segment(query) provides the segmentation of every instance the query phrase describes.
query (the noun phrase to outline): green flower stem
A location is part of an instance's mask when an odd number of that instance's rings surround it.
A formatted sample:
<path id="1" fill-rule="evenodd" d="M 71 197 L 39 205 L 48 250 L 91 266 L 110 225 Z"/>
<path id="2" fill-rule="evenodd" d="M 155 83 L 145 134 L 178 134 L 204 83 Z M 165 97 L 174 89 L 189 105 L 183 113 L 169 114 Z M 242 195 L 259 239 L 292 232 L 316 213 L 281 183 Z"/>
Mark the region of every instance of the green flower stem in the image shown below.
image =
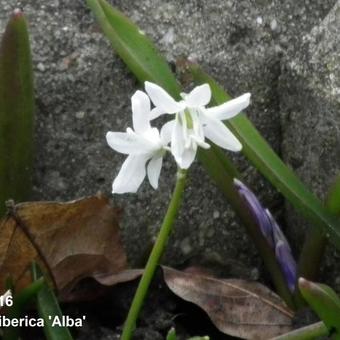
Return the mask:
<path id="1" fill-rule="evenodd" d="M 328 242 L 328 240 L 324 231 L 316 228 L 310 228 L 307 232 L 304 244 L 301 251 L 298 264 L 298 277 L 302 277 L 310 280 L 314 280 L 316 279 L 320 269 L 320 265 Z M 338 207 L 340 187 L 340 182 L 338 177 L 336 181 L 331 187 L 325 199 L 325 206 L 327 210 L 335 216 L 339 215 Z M 298 288 L 295 293 L 295 301 L 300 305 L 305 305 L 305 301 L 302 297 Z"/>
<path id="2" fill-rule="evenodd" d="M 307 233 L 305 241 L 299 258 L 298 267 L 298 277 L 302 277 L 311 280 L 315 280 L 319 272 L 320 268 L 321 261 L 327 244 L 327 239 L 324 232 L 321 229 L 311 228 Z M 299 290 L 296 289 L 294 298 L 297 305 L 300 306 L 304 306 L 306 303 L 302 297 Z"/>
<path id="3" fill-rule="evenodd" d="M 184 170 L 178 170 L 177 175 L 177 182 L 169 205 L 157 238 L 148 260 L 143 274 L 134 297 L 126 320 L 123 329 L 121 340 L 129 340 L 132 338 L 136 325 L 136 321 L 140 312 L 155 272 L 165 248 L 170 234 L 181 203 L 185 185 L 186 171 Z"/>
<path id="4" fill-rule="evenodd" d="M 295 330 L 291 332 L 285 334 L 274 338 L 270 340 L 304 340 L 315 339 L 321 336 L 327 336 L 328 334 L 328 330 L 324 323 L 322 322 L 318 322 Z"/>

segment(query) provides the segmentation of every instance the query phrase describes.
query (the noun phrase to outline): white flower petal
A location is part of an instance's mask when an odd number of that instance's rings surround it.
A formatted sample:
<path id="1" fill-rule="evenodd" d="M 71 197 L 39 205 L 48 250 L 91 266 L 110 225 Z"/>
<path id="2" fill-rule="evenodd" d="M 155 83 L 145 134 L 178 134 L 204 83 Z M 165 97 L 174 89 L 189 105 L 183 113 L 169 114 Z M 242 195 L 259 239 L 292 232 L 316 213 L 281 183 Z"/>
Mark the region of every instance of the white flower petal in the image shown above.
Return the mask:
<path id="1" fill-rule="evenodd" d="M 178 164 L 181 162 L 181 158 L 185 148 L 186 140 L 186 139 L 183 133 L 183 128 L 179 121 L 178 117 L 176 117 L 174 126 L 172 131 L 171 142 L 171 152 L 175 159 Z"/>
<path id="2" fill-rule="evenodd" d="M 138 90 L 131 98 L 133 124 L 134 130 L 138 133 L 142 133 L 146 131 L 151 128 L 150 123 L 150 115 L 151 105 L 149 97 L 143 92 Z"/>
<path id="3" fill-rule="evenodd" d="M 207 105 L 210 102 L 211 98 L 211 92 L 209 84 L 204 84 L 194 88 L 185 98 L 185 102 L 188 107 L 198 107 Z"/>
<path id="4" fill-rule="evenodd" d="M 205 123 L 203 129 L 204 129 L 205 137 L 209 139 L 216 144 L 222 148 L 236 152 L 242 150 L 242 145 L 239 141 L 227 127 L 219 120 L 210 118 L 208 120 L 205 116 Z"/>
<path id="5" fill-rule="evenodd" d="M 145 166 L 148 159 L 147 155 L 141 155 L 137 156 L 129 155 L 124 162 L 118 174 L 113 183 L 112 188 L 112 192 L 117 194 L 128 193 L 134 193 L 137 191 L 146 175 L 146 171 Z"/>
<path id="6" fill-rule="evenodd" d="M 157 85 L 153 83 L 149 82 L 145 82 L 145 89 L 150 98 L 155 106 L 157 107 L 165 113 L 175 113 L 180 111 L 183 110 L 183 105 L 182 105 L 174 100 L 164 89 Z"/>
<path id="7" fill-rule="evenodd" d="M 107 132 L 106 137 L 107 142 L 111 148 L 118 152 L 125 154 L 133 154 L 135 155 L 148 153 L 154 151 L 154 144 L 142 137 L 134 133 L 132 130 L 130 133 L 116 132 Z"/>
<path id="8" fill-rule="evenodd" d="M 211 146 L 202 139 L 198 137 L 200 136 L 195 135 L 191 135 L 191 139 L 195 141 L 197 144 L 199 146 L 205 149 L 209 149 L 210 147 Z"/>
<path id="9" fill-rule="evenodd" d="M 196 111 L 193 111 L 192 109 L 191 115 L 193 123 L 193 130 L 195 137 L 199 143 L 204 143 L 205 136 L 204 135 L 203 128 L 202 124 L 204 120 L 204 115 L 203 117 L 203 121 L 200 117 L 202 116 Z"/>
<path id="10" fill-rule="evenodd" d="M 179 165 L 181 169 L 188 169 L 193 162 L 195 158 L 197 149 L 197 145 L 195 143 L 194 146 L 189 148 L 186 148 L 182 154 L 182 156 L 180 160 L 180 162 L 178 162 L 178 166 Z"/>
<path id="11" fill-rule="evenodd" d="M 246 93 L 246 94 L 231 100 L 221 105 L 210 108 L 205 109 L 205 114 L 211 117 L 219 120 L 223 120 L 232 118 L 249 105 L 250 101 L 250 97 L 251 95 L 250 93 Z"/>
<path id="12" fill-rule="evenodd" d="M 158 187 L 158 183 L 161 170 L 163 157 L 153 157 L 148 164 L 147 169 L 147 173 L 149 181 L 151 185 L 154 189 L 157 189 Z"/>
<path id="13" fill-rule="evenodd" d="M 160 132 L 160 137 L 163 145 L 165 146 L 171 141 L 172 137 L 173 130 L 175 126 L 175 120 L 171 120 L 163 125 Z"/>

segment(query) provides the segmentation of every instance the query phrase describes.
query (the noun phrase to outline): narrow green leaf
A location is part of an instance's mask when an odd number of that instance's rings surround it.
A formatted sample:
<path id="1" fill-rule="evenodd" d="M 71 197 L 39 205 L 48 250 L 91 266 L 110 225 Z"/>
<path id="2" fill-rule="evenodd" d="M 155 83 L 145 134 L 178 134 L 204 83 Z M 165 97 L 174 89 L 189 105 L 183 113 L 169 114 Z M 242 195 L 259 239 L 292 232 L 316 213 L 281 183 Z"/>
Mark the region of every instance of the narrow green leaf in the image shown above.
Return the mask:
<path id="1" fill-rule="evenodd" d="M 25 288 L 19 293 L 13 296 L 13 305 L 7 310 L 6 316 L 10 319 L 19 319 L 22 315 L 27 306 L 33 299 L 43 287 L 44 281 L 42 277 Z M 14 340 L 19 339 L 20 333 L 20 327 L 4 327 L 3 340 Z"/>
<path id="2" fill-rule="evenodd" d="M 312 282 L 302 278 L 299 278 L 299 288 L 302 295 L 308 303 L 312 308 L 324 322 L 330 332 L 335 333 L 340 337 L 340 299 L 337 295 L 329 286 L 322 284 Z"/>
<path id="3" fill-rule="evenodd" d="M 338 223 L 334 216 L 329 213 L 318 198 L 312 194 L 290 168 L 288 168 L 272 149 L 244 114 L 240 114 L 234 118 L 227 121 L 226 124 L 240 140 L 243 146 L 243 153 L 268 180 L 274 185 L 301 214 L 313 224 L 324 228 L 324 231 L 332 236 L 330 239 L 340 248 L 340 232 Z M 209 83 L 212 90 L 214 100 L 218 105 L 231 98 L 214 80 L 195 65 L 191 65 L 190 70 L 196 83 Z"/>
<path id="4" fill-rule="evenodd" d="M 103 31 L 110 41 L 114 49 L 124 61 L 128 67 L 141 83 L 147 80 L 153 81 L 165 89 L 176 98 L 179 98 L 180 88 L 168 64 L 159 53 L 153 44 L 137 26 L 133 23 L 119 11 L 115 9 L 104 0 L 87 0 L 88 5 L 92 10 L 101 26 Z"/>
<path id="5" fill-rule="evenodd" d="M 338 176 L 335 181 L 331 186 L 327 195 L 326 198 L 325 202 L 326 206 L 331 213 L 339 217 L 340 217 L 340 176 Z"/>
<path id="6" fill-rule="evenodd" d="M 44 331 L 45 335 L 48 340 L 72 340 L 72 337 L 67 327 L 57 326 L 52 326 L 54 317 L 58 317 L 62 321 L 62 312 L 59 305 L 56 297 L 50 287 L 45 283 L 41 290 L 37 295 L 37 306 L 40 317 L 44 319 Z M 42 275 L 41 271 L 37 265 L 33 262 L 32 269 L 32 275 L 34 280 L 38 280 Z"/>
<path id="7" fill-rule="evenodd" d="M 3 36 L 0 48 L 0 153 L 1 157 L 0 162 L 0 216 L 4 214 L 5 208 L 4 202 L 9 199 L 13 199 L 17 201 L 23 201 L 28 199 L 30 194 L 32 185 L 31 181 L 33 157 L 33 133 L 34 111 L 34 98 L 32 68 L 29 40 L 26 21 L 22 13 L 17 10 L 10 19 Z"/>

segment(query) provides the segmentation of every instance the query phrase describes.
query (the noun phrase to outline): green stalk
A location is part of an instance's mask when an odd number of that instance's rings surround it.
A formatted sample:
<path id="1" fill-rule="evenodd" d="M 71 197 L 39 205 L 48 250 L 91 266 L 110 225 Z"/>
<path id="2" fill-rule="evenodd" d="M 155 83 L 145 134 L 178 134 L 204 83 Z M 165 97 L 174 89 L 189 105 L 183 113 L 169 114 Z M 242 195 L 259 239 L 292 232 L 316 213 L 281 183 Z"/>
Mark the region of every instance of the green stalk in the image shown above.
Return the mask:
<path id="1" fill-rule="evenodd" d="M 318 322 L 313 324 L 312 324 L 295 330 L 291 332 L 285 334 L 271 339 L 272 340 L 306 340 L 315 339 L 322 336 L 327 336 L 328 334 L 328 330 L 324 323 L 322 322 Z"/>
<path id="2" fill-rule="evenodd" d="M 308 231 L 300 256 L 299 260 L 298 269 L 299 277 L 303 277 L 309 280 L 315 280 L 319 271 L 322 258 L 324 254 L 325 249 L 328 242 L 325 232 L 321 230 L 317 230 L 313 228 Z M 340 177 L 338 176 L 335 181 L 331 186 L 326 196 L 325 201 L 325 207 L 329 212 L 335 216 L 339 217 L 340 201 Z"/>
<path id="3" fill-rule="evenodd" d="M 321 261 L 325 251 L 328 241 L 324 231 L 317 229 L 313 228 L 308 230 L 302 250 L 300 256 L 298 266 L 298 277 L 302 277 L 311 280 L 315 280 L 319 272 L 320 268 Z M 339 217 L 340 195 L 340 177 L 337 178 L 330 188 L 326 196 L 325 201 L 325 206 L 328 211 L 332 214 Z M 296 299 L 305 302 L 298 289 L 295 294 Z"/>
<path id="4" fill-rule="evenodd" d="M 186 171 L 184 170 L 178 170 L 177 175 L 177 180 L 167 212 L 165 216 L 157 238 L 150 255 L 133 300 L 122 332 L 121 340 L 129 340 L 132 338 L 136 325 L 136 321 L 138 317 L 147 294 L 149 287 L 167 243 L 170 234 L 181 203 L 185 185 Z"/>
<path id="5" fill-rule="evenodd" d="M 303 247 L 301 251 L 298 263 L 298 277 L 303 277 L 309 280 L 315 280 L 318 274 L 320 267 L 321 262 L 327 243 L 327 239 L 324 232 L 321 229 L 312 228 L 307 231 L 307 233 Z M 295 292 L 295 298 L 296 302 L 300 305 L 305 305 L 305 302 L 300 293 L 298 289 Z"/>

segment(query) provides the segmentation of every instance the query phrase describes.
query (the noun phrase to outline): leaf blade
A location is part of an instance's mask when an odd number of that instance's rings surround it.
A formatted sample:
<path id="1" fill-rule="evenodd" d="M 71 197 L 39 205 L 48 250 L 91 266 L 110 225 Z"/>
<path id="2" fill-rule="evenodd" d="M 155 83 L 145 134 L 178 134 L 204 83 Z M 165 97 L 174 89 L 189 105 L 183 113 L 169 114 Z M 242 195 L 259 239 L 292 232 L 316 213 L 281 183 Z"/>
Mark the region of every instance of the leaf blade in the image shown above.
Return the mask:
<path id="1" fill-rule="evenodd" d="M 334 182 L 330 187 L 325 200 L 325 204 L 328 210 L 333 214 L 339 217 L 340 213 L 340 176 L 338 176 Z"/>
<path id="2" fill-rule="evenodd" d="M 257 168 L 291 203 L 302 215 L 314 225 L 324 228 L 324 230 L 332 235 L 331 241 L 335 243 L 337 247 L 340 247 L 340 230 L 337 220 L 323 206 L 320 200 L 310 192 L 292 170 L 288 168 L 272 149 L 244 114 L 240 114 L 234 118 L 227 121 L 226 124 L 240 140 L 243 146 L 242 152 Z M 189 66 L 195 82 L 200 83 L 209 83 L 212 89 L 213 97 L 217 104 L 223 103 L 231 98 L 214 80 L 195 65 Z"/>
<path id="3" fill-rule="evenodd" d="M 203 274 L 191 273 L 179 271 L 168 267 L 162 266 L 164 275 L 164 279 L 170 290 L 183 299 L 199 306 L 208 314 L 211 320 L 219 330 L 227 334 L 243 338 L 264 338 L 264 334 L 268 338 L 289 331 L 291 327 L 292 312 L 283 304 L 279 297 L 260 284 L 243 280 L 225 279 L 219 279 Z M 261 313 L 257 312 L 261 309 Z"/>
<path id="4" fill-rule="evenodd" d="M 61 321 L 62 317 L 62 312 L 58 303 L 58 301 L 52 290 L 51 290 L 45 282 L 42 288 L 37 295 L 37 306 L 39 315 L 44 319 L 44 326 L 43 330 L 45 335 L 48 340 L 71 340 L 73 339 L 70 332 L 67 327 L 58 326 L 58 327 L 53 326 L 53 318 L 58 317 Z M 38 266 L 33 262 L 32 269 L 32 276 L 35 281 L 42 277 L 42 274 Z M 49 318 L 52 316 L 52 319 Z"/>
<path id="5" fill-rule="evenodd" d="M 31 181 L 33 162 L 33 140 L 34 118 L 34 98 L 32 65 L 28 32 L 27 23 L 23 15 L 20 11 L 16 11 L 9 21 L 2 39 L 0 50 L 0 152 L 1 156 L 0 163 L 0 217 L 5 211 L 5 207 L 4 202 L 11 198 L 17 201 L 22 201 L 27 200 L 30 195 L 32 185 Z"/>
<path id="6" fill-rule="evenodd" d="M 333 331 L 335 330 L 339 337 L 340 331 L 340 321 L 339 317 L 340 313 L 340 299 L 334 291 L 328 286 L 324 284 L 321 284 L 306 280 L 307 279 L 299 278 L 299 288 L 302 295 L 308 303 L 316 313 L 324 322 L 329 331 Z"/>
<path id="7" fill-rule="evenodd" d="M 166 61 L 159 53 L 154 45 L 144 34 L 141 30 L 119 11 L 112 7 L 104 0 L 87 0 L 87 4 L 92 10 L 106 35 L 109 39 L 113 47 L 129 68 L 135 75 L 142 84 L 146 80 L 152 81 L 163 87 L 174 97 L 179 98 L 180 88 Z"/>

